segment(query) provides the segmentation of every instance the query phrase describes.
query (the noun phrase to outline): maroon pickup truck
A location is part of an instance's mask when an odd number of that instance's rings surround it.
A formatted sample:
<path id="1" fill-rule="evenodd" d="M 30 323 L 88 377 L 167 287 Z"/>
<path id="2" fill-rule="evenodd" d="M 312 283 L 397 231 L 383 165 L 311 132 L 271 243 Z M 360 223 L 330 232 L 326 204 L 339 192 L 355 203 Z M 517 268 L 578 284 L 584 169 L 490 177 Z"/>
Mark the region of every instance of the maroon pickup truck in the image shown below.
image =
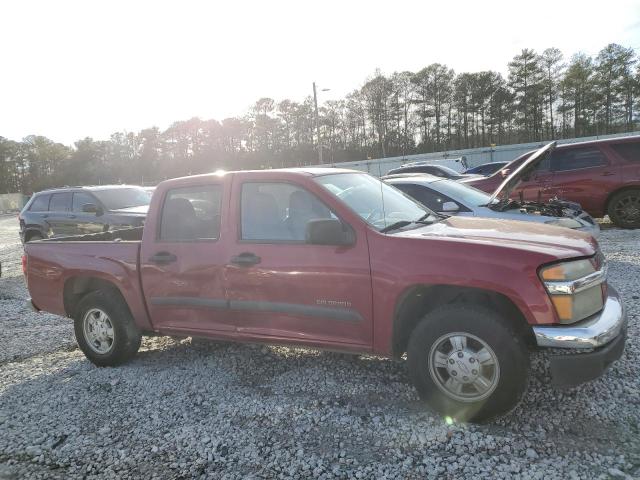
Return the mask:
<path id="1" fill-rule="evenodd" d="M 589 235 L 555 226 L 499 220 L 448 217 L 432 212 L 395 189 L 366 174 L 346 169 L 306 169 L 234 172 L 181 178 L 162 182 L 153 195 L 145 226 L 97 234 L 37 241 L 25 245 L 24 269 L 34 308 L 74 318 L 77 344 L 96 366 L 114 366 L 133 358 L 144 335 L 186 335 L 226 340 L 300 345 L 341 351 L 407 358 L 408 371 L 421 397 L 438 412 L 461 420 L 484 421 L 511 410 L 524 394 L 528 381 L 530 349 L 552 347 L 551 370 L 553 383 L 570 386 L 596 378 L 623 353 L 626 331 L 626 314 L 616 291 L 606 283 L 606 265 L 595 240 Z"/>

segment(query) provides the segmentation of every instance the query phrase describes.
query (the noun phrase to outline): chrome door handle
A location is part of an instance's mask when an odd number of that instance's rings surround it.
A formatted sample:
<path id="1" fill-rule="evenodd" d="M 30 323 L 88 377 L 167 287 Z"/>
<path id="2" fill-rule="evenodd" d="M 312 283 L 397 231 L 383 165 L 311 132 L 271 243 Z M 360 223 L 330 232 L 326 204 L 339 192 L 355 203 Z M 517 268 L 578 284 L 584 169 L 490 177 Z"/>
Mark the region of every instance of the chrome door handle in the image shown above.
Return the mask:
<path id="1" fill-rule="evenodd" d="M 177 257 L 169 252 L 159 252 L 149 258 L 150 262 L 160 265 L 165 265 L 176 261 Z"/>

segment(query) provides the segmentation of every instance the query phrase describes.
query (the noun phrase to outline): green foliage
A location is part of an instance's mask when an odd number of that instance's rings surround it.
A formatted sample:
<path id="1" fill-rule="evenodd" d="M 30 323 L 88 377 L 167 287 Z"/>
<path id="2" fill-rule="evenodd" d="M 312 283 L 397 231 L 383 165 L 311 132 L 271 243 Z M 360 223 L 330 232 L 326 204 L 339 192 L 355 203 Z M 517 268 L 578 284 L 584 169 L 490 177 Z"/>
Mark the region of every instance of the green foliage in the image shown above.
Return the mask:
<path id="1" fill-rule="evenodd" d="M 493 71 L 455 74 L 446 64 L 434 63 L 414 73 L 406 71 L 385 75 L 378 70 L 360 87 L 339 100 L 319 102 L 319 122 L 325 163 L 483 146 L 629 131 L 637 127 L 640 92 L 640 66 L 634 50 L 610 43 L 594 58 L 579 52 L 565 65 L 562 52 L 550 47 L 540 54 L 525 48 L 508 63 L 508 79 Z M 260 98 L 243 117 L 228 118 L 221 121 L 195 118 L 174 123 L 164 131 L 154 127 L 137 132 L 116 132 L 105 142 L 85 138 L 68 147 L 40 136 L 29 136 L 18 142 L 0 137 L 0 193 L 21 191 L 26 194 L 52 186 L 79 184 L 102 184 L 118 182 L 153 184 L 163 179 L 224 169 L 272 168 L 311 165 L 318 162 L 313 99 L 310 95 L 301 102 L 285 99 L 278 102 L 268 97 Z"/>

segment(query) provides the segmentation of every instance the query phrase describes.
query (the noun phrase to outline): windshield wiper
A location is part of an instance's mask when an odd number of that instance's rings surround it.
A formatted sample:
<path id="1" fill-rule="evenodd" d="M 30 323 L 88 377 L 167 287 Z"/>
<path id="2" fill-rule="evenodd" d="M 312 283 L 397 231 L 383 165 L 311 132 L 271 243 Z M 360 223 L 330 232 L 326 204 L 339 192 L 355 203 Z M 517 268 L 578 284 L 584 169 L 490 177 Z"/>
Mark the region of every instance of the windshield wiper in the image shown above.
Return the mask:
<path id="1" fill-rule="evenodd" d="M 396 230 L 405 226 L 407 226 L 413 223 L 413 221 L 406 220 L 402 220 L 393 223 L 385 227 L 380 230 L 381 233 L 386 233 L 393 230 Z"/>
<path id="2" fill-rule="evenodd" d="M 433 221 L 427 221 L 425 220 L 434 214 L 432 212 L 428 212 L 419 218 L 415 220 L 401 220 L 393 223 L 387 226 L 380 230 L 381 233 L 385 233 L 402 228 L 411 224 L 415 223 L 428 225 L 434 223 Z"/>

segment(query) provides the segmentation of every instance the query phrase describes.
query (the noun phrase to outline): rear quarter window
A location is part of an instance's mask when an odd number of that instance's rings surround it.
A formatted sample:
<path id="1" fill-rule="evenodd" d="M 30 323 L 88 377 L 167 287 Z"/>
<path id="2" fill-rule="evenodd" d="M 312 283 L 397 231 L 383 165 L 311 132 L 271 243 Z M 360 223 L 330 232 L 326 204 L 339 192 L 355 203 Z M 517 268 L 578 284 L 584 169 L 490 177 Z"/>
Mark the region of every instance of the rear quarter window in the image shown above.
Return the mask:
<path id="1" fill-rule="evenodd" d="M 640 163 L 640 142 L 629 142 L 627 143 L 611 144 L 610 147 L 623 159 L 628 162 Z"/>
<path id="2" fill-rule="evenodd" d="M 218 240 L 220 232 L 221 212 L 221 197 L 222 189 L 220 185 L 199 186 L 176 188 L 168 191 L 164 201 L 162 212 L 159 235 L 159 241 L 175 242 L 206 241 Z"/>
<path id="3" fill-rule="evenodd" d="M 50 195 L 37 195 L 34 199 L 28 211 L 37 212 L 41 212 L 48 211 L 49 205 Z"/>

